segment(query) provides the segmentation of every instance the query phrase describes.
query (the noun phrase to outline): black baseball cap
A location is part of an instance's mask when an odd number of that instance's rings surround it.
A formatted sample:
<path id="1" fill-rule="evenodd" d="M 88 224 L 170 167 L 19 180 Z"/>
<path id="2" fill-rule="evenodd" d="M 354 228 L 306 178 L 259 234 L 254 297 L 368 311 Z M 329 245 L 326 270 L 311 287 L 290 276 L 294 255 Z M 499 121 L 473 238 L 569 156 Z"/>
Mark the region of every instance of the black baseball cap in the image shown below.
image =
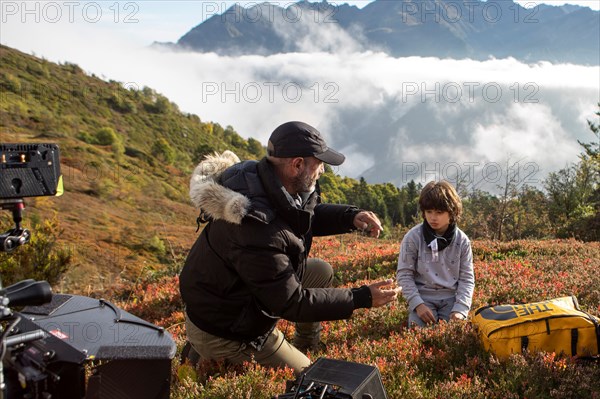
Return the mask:
<path id="1" fill-rule="evenodd" d="M 336 166 L 342 164 L 345 159 L 344 155 L 328 147 L 317 129 L 303 122 L 293 121 L 282 124 L 277 127 L 272 133 L 269 139 L 267 149 L 268 155 L 281 158 L 304 157 L 313 156 L 325 163 Z"/>

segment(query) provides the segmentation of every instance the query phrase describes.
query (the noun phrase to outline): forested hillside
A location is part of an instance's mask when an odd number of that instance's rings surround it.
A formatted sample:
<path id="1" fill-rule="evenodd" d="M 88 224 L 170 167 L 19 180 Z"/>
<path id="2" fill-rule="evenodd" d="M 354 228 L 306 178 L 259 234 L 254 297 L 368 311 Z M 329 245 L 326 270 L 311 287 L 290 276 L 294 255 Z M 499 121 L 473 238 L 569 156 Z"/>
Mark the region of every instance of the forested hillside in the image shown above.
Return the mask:
<path id="1" fill-rule="evenodd" d="M 189 203 L 187 192 L 189 177 L 198 160 L 205 154 L 230 148 L 244 160 L 263 157 L 264 148 L 257 140 L 244 140 L 230 127 L 203 121 L 198 116 L 184 113 L 166 98 L 150 88 L 128 89 L 118 82 L 106 82 L 97 77 L 88 75 L 77 66 L 69 63 L 59 65 L 1 46 L 0 53 L 0 142 L 53 142 L 60 146 L 65 193 L 62 197 L 26 199 L 24 225 L 32 230 L 33 242 L 9 256 L 3 253 L 4 283 L 30 276 L 19 264 L 36 261 L 29 252 L 53 246 L 52 239 L 47 242 L 36 242 L 58 234 L 56 263 L 46 267 L 59 268 L 60 263 L 71 263 L 61 283 L 67 289 L 91 292 L 104 289 L 119 279 L 134 280 L 143 275 L 159 271 L 167 264 L 179 259 L 190 247 L 196 235 L 196 212 Z M 12 222 L 8 212 L 1 212 L 2 231 L 7 230 Z"/>

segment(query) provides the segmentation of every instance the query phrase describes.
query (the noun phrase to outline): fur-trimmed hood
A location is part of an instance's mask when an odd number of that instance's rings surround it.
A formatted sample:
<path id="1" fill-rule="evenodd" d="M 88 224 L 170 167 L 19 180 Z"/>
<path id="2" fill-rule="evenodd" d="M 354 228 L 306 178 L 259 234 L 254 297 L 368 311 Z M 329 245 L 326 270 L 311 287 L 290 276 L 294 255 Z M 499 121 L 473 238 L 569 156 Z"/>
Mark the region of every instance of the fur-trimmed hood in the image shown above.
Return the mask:
<path id="1" fill-rule="evenodd" d="M 208 155 L 198 164 L 193 173 L 190 182 L 190 197 L 194 206 L 200 209 L 202 218 L 216 220 L 221 219 L 239 225 L 250 209 L 250 201 L 247 197 L 220 184 L 219 179 L 223 172 L 230 167 L 236 164 L 240 163 L 240 159 L 232 152 L 227 150 L 220 154 Z"/>
<path id="2" fill-rule="evenodd" d="M 249 217 L 268 224 L 278 217 L 282 217 L 296 234 L 306 234 L 310 227 L 314 209 L 318 202 L 318 194 L 314 192 L 309 194 L 302 209 L 298 208 L 293 199 L 279 180 L 265 158 L 260 161 L 249 160 L 241 162 L 237 156 L 228 150 L 223 153 L 206 157 L 195 169 L 190 184 L 190 196 L 194 205 L 200 209 L 200 221 L 220 220 L 239 225 L 245 217 Z"/>

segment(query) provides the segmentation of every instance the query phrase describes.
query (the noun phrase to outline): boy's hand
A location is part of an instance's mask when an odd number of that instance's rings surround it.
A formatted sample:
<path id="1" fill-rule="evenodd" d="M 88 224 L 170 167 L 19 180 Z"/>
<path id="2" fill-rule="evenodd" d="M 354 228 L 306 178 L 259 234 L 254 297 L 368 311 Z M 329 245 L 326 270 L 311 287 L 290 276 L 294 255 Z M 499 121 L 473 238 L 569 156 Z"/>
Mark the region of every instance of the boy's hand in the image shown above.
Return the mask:
<path id="1" fill-rule="evenodd" d="M 427 324 L 432 324 L 436 322 L 436 320 L 432 311 L 429 307 L 422 303 L 415 308 L 415 310 L 420 319 Z"/>
<path id="2" fill-rule="evenodd" d="M 462 314 L 458 312 L 452 312 L 450 315 L 450 321 L 460 320 L 464 320 L 465 318 L 466 317 Z"/>

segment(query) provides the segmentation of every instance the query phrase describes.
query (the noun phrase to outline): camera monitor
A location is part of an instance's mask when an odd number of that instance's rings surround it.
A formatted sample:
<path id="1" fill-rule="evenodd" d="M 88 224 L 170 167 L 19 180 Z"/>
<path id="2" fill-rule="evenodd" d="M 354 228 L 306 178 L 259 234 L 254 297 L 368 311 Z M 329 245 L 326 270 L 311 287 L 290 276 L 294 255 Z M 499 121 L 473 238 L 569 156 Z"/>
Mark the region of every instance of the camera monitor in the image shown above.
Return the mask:
<path id="1" fill-rule="evenodd" d="M 23 143 L 15 144 L 0 143 L 0 199 L 7 200 L 28 197 L 62 195 L 62 180 L 60 170 L 59 149 L 56 144 Z"/>

